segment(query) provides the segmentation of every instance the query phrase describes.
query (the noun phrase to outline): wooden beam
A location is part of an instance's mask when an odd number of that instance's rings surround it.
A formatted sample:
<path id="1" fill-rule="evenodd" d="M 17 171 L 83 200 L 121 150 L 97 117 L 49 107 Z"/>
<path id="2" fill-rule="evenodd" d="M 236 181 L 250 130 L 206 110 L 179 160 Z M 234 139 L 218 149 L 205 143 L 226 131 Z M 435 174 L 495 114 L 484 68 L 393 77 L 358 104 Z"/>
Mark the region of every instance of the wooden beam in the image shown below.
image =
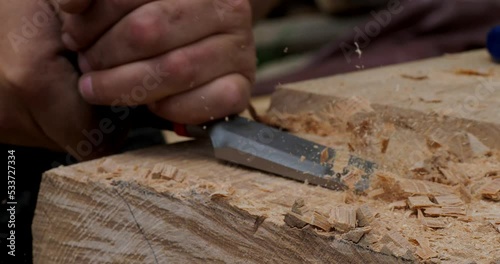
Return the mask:
<path id="1" fill-rule="evenodd" d="M 483 196 L 482 190 L 496 180 L 500 167 L 498 137 L 499 121 L 490 115 L 497 114 L 500 104 L 500 93 L 495 87 L 492 94 L 481 99 L 477 109 L 460 116 L 454 111 L 438 114 L 439 110 L 457 107 L 467 95 L 475 95 L 475 87 L 490 78 L 494 84 L 499 70 L 488 60 L 484 50 L 387 68 L 377 69 L 284 86 L 275 93 L 266 121 L 283 127 L 318 143 L 350 151 L 377 161 L 380 167 L 373 177 L 372 186 L 368 193 L 337 192 L 220 162 L 213 157 L 209 142 L 193 141 L 141 150 L 51 170 L 44 174 L 33 226 L 35 261 L 39 263 L 53 262 L 72 263 L 170 263 L 214 262 L 285 263 L 410 263 L 429 261 L 445 263 L 462 263 L 466 262 L 489 263 L 500 258 L 500 252 L 497 246 L 500 204 Z M 413 196 L 425 196 L 440 209 L 443 198 L 452 196 L 464 210 L 465 215 L 432 215 L 403 205 Z M 433 125 L 442 128 L 440 134 L 429 134 L 425 128 Z M 456 133 L 465 133 L 466 137 L 455 137 Z"/>
<path id="2" fill-rule="evenodd" d="M 315 204 L 316 211 L 341 202 L 343 194 L 302 184 L 220 163 L 213 158 L 208 146 L 200 143 L 187 142 L 173 146 L 148 149 L 68 167 L 62 167 L 48 172 L 44 177 L 39 198 L 34 228 L 35 259 L 40 263 L 51 262 L 74 263 L 97 263 L 108 262 L 119 263 L 250 262 L 259 263 L 263 261 L 296 263 L 317 261 L 333 263 L 406 263 L 402 259 L 375 253 L 371 250 L 337 238 L 332 234 L 317 231 L 311 227 L 300 229 L 287 226 L 283 220 L 286 213 L 290 211 L 294 200 L 302 197 Z M 162 167 L 162 172 L 155 176 L 152 172 L 155 167 Z"/>

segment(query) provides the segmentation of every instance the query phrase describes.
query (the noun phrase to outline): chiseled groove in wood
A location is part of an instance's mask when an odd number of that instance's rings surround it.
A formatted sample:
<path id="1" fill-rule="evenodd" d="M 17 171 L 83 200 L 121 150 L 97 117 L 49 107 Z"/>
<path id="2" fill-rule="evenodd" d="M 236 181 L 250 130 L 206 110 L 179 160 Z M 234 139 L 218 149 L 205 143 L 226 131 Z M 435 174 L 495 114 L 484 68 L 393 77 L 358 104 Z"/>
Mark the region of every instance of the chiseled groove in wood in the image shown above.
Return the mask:
<path id="1" fill-rule="evenodd" d="M 491 136 L 494 135 L 500 135 L 500 124 L 447 116 L 446 115 L 441 118 L 434 114 L 420 112 L 416 110 L 401 108 L 394 106 L 375 103 L 371 105 L 375 113 L 366 113 L 361 116 L 356 118 L 370 117 L 374 114 L 382 119 L 383 122 L 394 123 L 403 120 L 413 120 L 419 118 L 417 124 L 398 124 L 401 125 L 407 125 L 412 129 L 420 133 L 438 133 L 444 131 L 450 135 L 456 132 L 466 131 L 474 135 L 481 140 L 482 143 L 492 148 L 500 149 L 500 141 L 499 136 Z M 337 96 L 329 95 L 310 94 L 306 91 L 302 91 L 290 89 L 280 89 L 272 95 L 273 97 L 270 114 L 273 115 L 273 112 L 292 114 L 297 114 L 310 112 L 319 113 L 327 109 L 328 105 L 335 101 L 346 99 Z M 289 108 L 288 105 L 301 105 L 301 108 Z"/>
<path id="2" fill-rule="evenodd" d="M 136 216 L 137 221 L 141 222 L 158 255 L 159 262 L 171 260 L 177 262 L 196 262 L 203 258 L 215 262 L 231 259 L 236 260 L 228 262 L 245 262 L 252 260 L 259 264 L 263 261 L 262 256 L 269 257 L 268 262 L 278 262 L 301 263 L 305 261 L 314 261 L 320 258 L 331 263 L 360 263 L 359 256 L 363 252 L 376 263 L 402 263 L 403 261 L 351 245 L 344 247 L 342 252 L 329 246 L 331 240 L 317 236 L 313 231 L 295 230 L 285 226 L 279 226 L 266 222 L 262 224 L 257 233 L 253 234 L 252 226 L 255 218 L 244 211 L 223 203 L 210 201 L 207 195 L 194 195 L 189 202 L 180 200 L 172 196 L 156 195 L 153 199 L 143 195 L 150 191 L 129 183 L 121 191 L 134 210 L 140 210 L 140 206 L 148 207 Z M 80 240 L 65 244 L 38 234 L 44 230 L 35 228 L 35 257 L 40 262 L 47 260 L 54 261 L 51 257 L 51 248 L 57 248 L 59 256 L 68 256 L 62 262 L 72 263 L 76 261 L 95 261 L 99 258 L 106 258 L 110 261 L 119 262 L 121 260 L 112 258 L 126 256 L 127 263 L 142 263 L 147 260 L 152 261 L 144 242 L 139 245 L 119 245 L 125 241 L 144 241 L 134 236 L 139 236 L 136 226 L 130 216 L 126 218 L 126 208 L 116 195 L 111 193 L 110 187 L 103 184 L 89 188 L 84 184 L 77 184 L 66 177 L 50 173 L 43 180 L 39 208 L 51 211 L 58 203 L 53 203 L 53 199 L 64 199 L 68 191 L 80 195 L 79 199 L 84 201 L 92 198 L 97 191 L 108 197 L 108 205 L 98 205 L 104 209 L 117 208 L 119 216 L 124 228 L 110 237 L 116 244 L 107 246 L 107 251 L 99 255 L 99 248 L 87 247 L 96 241 Z M 169 240 L 165 225 L 170 226 L 174 234 L 182 234 L 195 236 L 190 241 L 198 244 L 198 248 L 209 245 L 195 241 L 197 237 L 193 230 L 181 225 L 177 227 L 170 224 L 172 220 L 180 222 L 190 219 L 200 217 L 200 209 L 205 216 L 211 214 L 211 218 L 203 217 L 199 218 L 204 222 L 198 224 L 198 228 L 216 228 L 207 234 L 210 238 L 209 242 L 219 241 L 215 250 L 210 243 L 210 252 L 205 252 L 201 255 L 192 255 L 194 251 L 183 247 L 190 246 L 185 240 L 180 249 L 164 248 L 164 242 Z M 245 234 L 246 249 L 239 248 L 228 250 L 228 246 L 233 246 L 234 242 L 231 238 L 238 227 L 242 228 L 241 234 Z M 60 221 L 71 221 L 71 219 L 58 219 L 58 223 L 50 222 L 49 229 L 54 231 L 54 237 L 63 234 L 57 233 L 69 231 L 55 228 L 53 224 L 64 227 Z M 77 229 L 82 237 L 88 236 L 87 232 L 99 232 L 98 225 L 106 222 L 95 222 L 92 228 Z M 64 189 L 51 190 L 46 178 L 65 183 Z M 264 232 L 282 237 L 281 244 L 263 236 Z M 92 216 L 94 208 L 87 206 L 85 216 Z M 88 251 L 83 255 L 76 255 L 75 250 L 79 248 Z M 51 245 L 43 250 L 38 246 L 47 242 Z M 37 218 L 43 222 L 44 214 L 36 213 Z M 154 205 L 145 205 L 144 197 L 150 202 L 155 201 Z M 219 230 L 220 226 L 230 226 L 229 230 Z M 162 224 L 151 224 L 151 218 Z M 221 224 L 206 223 L 207 219 Z M 231 255 L 219 255 L 221 250 Z M 327 249 L 324 255 L 319 255 L 323 249 Z M 166 213 L 156 216 L 160 210 Z M 264 255 L 254 254 L 265 251 Z M 46 193 L 51 193 L 52 197 L 47 197 Z M 85 209 L 85 201 L 80 204 Z M 78 204 L 67 208 L 77 208 Z M 301 252 L 293 252 L 299 248 Z M 363 263 L 370 262 L 367 258 Z M 224 237 L 224 231 L 229 232 Z M 124 248 L 131 252 L 124 252 Z"/>

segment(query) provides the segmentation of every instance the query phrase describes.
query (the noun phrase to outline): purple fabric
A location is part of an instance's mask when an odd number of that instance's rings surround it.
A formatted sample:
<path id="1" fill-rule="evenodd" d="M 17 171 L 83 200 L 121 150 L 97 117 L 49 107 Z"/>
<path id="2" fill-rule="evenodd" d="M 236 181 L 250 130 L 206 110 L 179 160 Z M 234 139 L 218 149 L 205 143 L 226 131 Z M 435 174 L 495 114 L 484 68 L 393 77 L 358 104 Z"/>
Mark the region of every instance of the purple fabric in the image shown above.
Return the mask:
<path id="1" fill-rule="evenodd" d="M 253 95 L 267 94 L 273 92 L 277 84 L 294 82 L 359 70 L 358 67 L 370 68 L 438 56 L 448 53 L 455 53 L 485 47 L 486 37 L 489 30 L 500 23 L 500 0 L 408 0 L 404 1 L 390 0 L 390 6 L 372 12 L 369 20 L 355 28 L 342 38 L 334 40 L 317 53 L 310 63 L 304 68 L 265 82 L 257 83 Z M 356 40 L 362 52 L 361 58 L 354 52 Z M 379 28 L 380 32 L 375 34 Z"/>

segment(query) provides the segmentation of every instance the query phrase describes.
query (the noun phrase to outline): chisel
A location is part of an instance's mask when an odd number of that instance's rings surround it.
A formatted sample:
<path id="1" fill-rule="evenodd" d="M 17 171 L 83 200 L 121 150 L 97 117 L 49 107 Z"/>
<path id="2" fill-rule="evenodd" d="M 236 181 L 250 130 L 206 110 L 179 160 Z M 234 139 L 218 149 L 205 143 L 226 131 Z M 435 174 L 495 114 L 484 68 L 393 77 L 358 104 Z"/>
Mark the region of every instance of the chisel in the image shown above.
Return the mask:
<path id="1" fill-rule="evenodd" d="M 304 139 L 289 133 L 240 116 L 234 116 L 197 126 L 186 126 L 172 123 L 156 117 L 146 119 L 142 115 L 141 122 L 147 122 L 149 126 L 174 131 L 179 135 L 194 138 L 210 138 L 214 152 L 214 156 L 218 159 L 291 179 L 340 191 L 349 189 L 342 179 L 354 170 L 361 174 L 354 186 L 355 191 L 364 191 L 369 188 L 370 177 L 376 168 L 375 163 L 350 154 L 343 153 L 342 162 L 336 159 L 341 153 L 334 149 Z"/>

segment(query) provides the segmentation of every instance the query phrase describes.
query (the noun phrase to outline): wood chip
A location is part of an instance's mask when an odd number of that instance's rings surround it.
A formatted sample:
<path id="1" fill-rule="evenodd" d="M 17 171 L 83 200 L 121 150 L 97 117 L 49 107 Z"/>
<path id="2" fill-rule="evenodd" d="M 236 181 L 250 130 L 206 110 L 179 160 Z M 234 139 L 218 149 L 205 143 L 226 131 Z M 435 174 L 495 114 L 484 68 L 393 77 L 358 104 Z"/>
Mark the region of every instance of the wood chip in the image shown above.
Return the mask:
<path id="1" fill-rule="evenodd" d="M 303 199 L 301 198 L 295 200 L 293 205 L 292 206 L 291 210 L 294 214 L 295 213 L 299 215 L 303 215 L 306 212 L 307 208 L 305 207 L 305 203 Z"/>
<path id="2" fill-rule="evenodd" d="M 380 242 L 384 244 L 390 243 L 391 242 L 400 247 L 409 250 L 413 252 L 414 248 L 406 238 L 402 236 L 400 232 L 393 230 L 392 230 L 388 232 L 381 238 Z"/>
<path id="3" fill-rule="evenodd" d="M 473 155 L 477 157 L 482 156 L 491 151 L 491 149 L 482 143 L 477 137 L 470 133 L 467 133 L 470 148 L 473 154 Z"/>
<path id="4" fill-rule="evenodd" d="M 117 173 L 121 171 L 120 167 L 116 162 L 109 158 L 105 158 L 97 167 L 97 172 L 102 173 Z"/>
<path id="5" fill-rule="evenodd" d="M 372 199 L 384 194 L 385 192 L 383 188 L 376 188 L 378 189 L 370 190 L 367 194 L 367 196 Z"/>
<path id="6" fill-rule="evenodd" d="M 449 226 L 445 219 L 441 218 L 424 218 L 422 222 L 424 226 L 434 229 L 443 229 Z"/>
<path id="7" fill-rule="evenodd" d="M 363 205 L 361 205 L 356 211 L 356 217 L 358 222 L 358 226 L 363 227 L 369 226 L 371 222 L 372 222 L 376 215 L 372 208 L 369 205 L 365 204 Z"/>
<path id="8" fill-rule="evenodd" d="M 288 226 L 296 228 L 301 228 L 305 227 L 308 223 L 302 218 L 302 216 L 292 212 L 289 212 L 285 215 L 284 220 L 285 222 Z"/>
<path id="9" fill-rule="evenodd" d="M 450 169 L 439 167 L 438 166 L 438 171 L 444 176 L 447 181 L 447 183 L 452 185 L 461 184 L 465 184 L 469 182 L 469 179 L 464 176 L 463 174 L 455 172 Z"/>
<path id="10" fill-rule="evenodd" d="M 425 196 L 436 195 L 453 194 L 454 191 L 452 187 L 442 184 L 426 181 L 421 180 L 401 179 L 396 176 L 389 173 L 383 172 L 377 172 L 375 175 L 379 181 L 380 184 L 386 193 L 391 194 L 395 198 L 407 198 L 411 196 L 420 195 Z"/>
<path id="11" fill-rule="evenodd" d="M 371 228 L 369 227 L 365 227 L 361 228 L 357 228 L 350 231 L 343 236 L 344 239 L 355 243 L 359 243 L 359 242 L 363 236 L 371 231 Z"/>
<path id="12" fill-rule="evenodd" d="M 462 200 L 466 203 L 470 203 L 472 200 L 472 196 L 470 192 L 464 185 L 460 183 L 460 184 L 457 185 L 457 189 L 460 194 L 461 200 Z"/>
<path id="13" fill-rule="evenodd" d="M 387 255 L 390 255 L 398 257 L 403 257 L 403 256 L 407 257 L 411 255 L 411 251 L 407 250 L 396 245 L 392 242 L 390 242 L 386 244 L 381 248 L 380 252 Z"/>
<path id="14" fill-rule="evenodd" d="M 426 196 L 411 196 L 413 197 L 408 197 L 408 199 L 407 201 L 410 208 L 410 209 L 414 209 L 430 207 L 434 207 L 437 205 L 430 201 L 430 199 Z"/>
<path id="15" fill-rule="evenodd" d="M 420 236 L 417 237 L 413 240 L 416 241 L 419 246 L 418 245 L 417 249 L 415 253 L 422 259 L 425 260 L 431 259 L 429 258 L 437 257 L 438 255 L 436 252 L 431 249 L 429 241 L 425 238 Z"/>
<path id="16" fill-rule="evenodd" d="M 416 75 L 404 74 L 399 75 L 403 78 L 413 80 L 419 81 L 417 80 L 423 80 L 428 79 L 428 76 L 426 75 Z"/>
<path id="17" fill-rule="evenodd" d="M 453 189 L 449 186 L 442 184 L 431 182 L 420 180 L 411 180 L 405 179 L 399 181 L 399 186 L 405 195 L 421 195 L 444 194 L 448 194 L 453 193 Z"/>
<path id="18" fill-rule="evenodd" d="M 439 205 L 442 206 L 448 207 L 459 206 L 463 206 L 464 204 L 464 202 L 457 196 L 453 194 L 449 194 L 451 195 L 447 195 L 435 196 L 434 198 Z"/>
<path id="19" fill-rule="evenodd" d="M 422 212 L 421 208 L 420 210 L 419 208 L 417 211 L 417 217 L 422 224 L 427 227 L 435 229 L 440 229 L 445 228 L 448 226 L 444 219 L 440 218 L 426 218 Z"/>
<path id="20" fill-rule="evenodd" d="M 498 179 L 496 179 L 491 182 L 487 184 L 482 188 L 480 192 L 483 198 L 488 199 L 495 201 L 500 201 L 500 178 Z"/>
<path id="21" fill-rule="evenodd" d="M 381 253 L 392 255 L 399 257 L 403 257 L 407 259 L 413 259 L 413 253 L 415 250 L 413 246 L 409 243 L 407 239 L 402 236 L 399 232 L 395 231 L 390 231 L 378 241 L 384 245 L 381 250 Z"/>
<path id="22" fill-rule="evenodd" d="M 341 180 L 350 190 L 354 190 L 355 189 L 355 185 L 362 179 L 361 176 L 362 176 L 366 173 L 364 171 L 358 168 L 354 167 L 349 167 L 349 171 L 346 175 L 342 176 Z"/>
<path id="23" fill-rule="evenodd" d="M 329 158 L 328 149 L 326 148 L 322 150 L 320 154 L 320 162 L 323 163 L 327 162 Z"/>
<path id="24" fill-rule="evenodd" d="M 457 217 L 466 215 L 466 209 L 463 207 L 434 207 L 432 208 L 428 208 L 424 209 L 424 214 L 427 216 L 431 216 L 436 217 L 440 216 L 447 217 L 447 216 L 452 217 Z"/>
<path id="25" fill-rule="evenodd" d="M 496 223 L 495 221 L 490 221 L 490 223 L 495 229 L 496 230 L 500 233 L 500 223 Z"/>
<path id="26" fill-rule="evenodd" d="M 314 211 L 313 215 L 310 221 L 310 224 L 315 227 L 319 228 L 324 231 L 328 232 L 331 230 L 332 226 L 327 217 L 318 212 Z"/>
<path id="27" fill-rule="evenodd" d="M 385 154 L 389 145 L 390 140 L 386 138 L 384 139 L 382 139 L 381 144 L 381 153 Z"/>
<path id="28" fill-rule="evenodd" d="M 356 226 L 356 211 L 354 207 L 346 206 L 338 206 L 340 207 L 333 208 L 330 213 L 329 220 L 329 221 L 335 229 L 341 232 L 346 232 L 355 228 Z"/>
<path id="29" fill-rule="evenodd" d="M 389 204 L 389 206 L 388 206 L 390 210 L 397 209 L 405 209 L 407 208 L 407 204 L 406 200 L 399 200 L 401 201 L 396 201 Z"/>
<path id="30" fill-rule="evenodd" d="M 492 75 L 492 70 L 486 71 L 483 69 L 479 70 L 471 69 L 457 69 L 456 71 L 455 69 L 455 74 L 459 75 L 478 76 L 487 77 Z"/>

